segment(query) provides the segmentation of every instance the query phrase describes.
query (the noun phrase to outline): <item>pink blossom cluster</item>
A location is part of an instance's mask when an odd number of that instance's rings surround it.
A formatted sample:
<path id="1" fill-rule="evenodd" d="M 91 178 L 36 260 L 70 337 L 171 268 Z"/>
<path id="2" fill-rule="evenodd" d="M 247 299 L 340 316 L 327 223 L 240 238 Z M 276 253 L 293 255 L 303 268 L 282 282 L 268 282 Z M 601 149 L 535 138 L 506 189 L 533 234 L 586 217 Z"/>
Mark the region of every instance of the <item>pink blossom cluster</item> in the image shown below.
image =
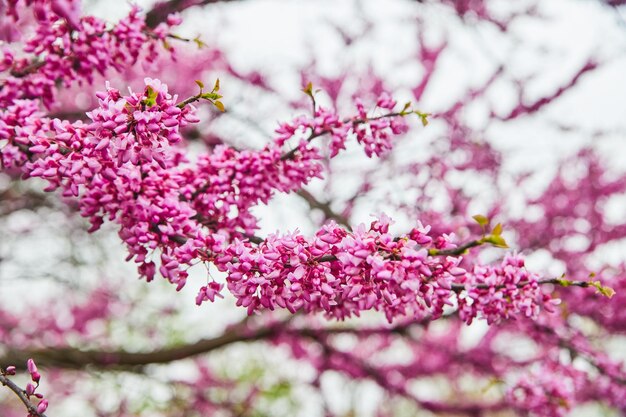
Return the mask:
<path id="1" fill-rule="evenodd" d="M 219 248 L 225 239 L 221 236 L 245 238 L 257 229 L 257 220 L 249 211 L 255 204 L 268 202 L 275 191 L 287 192 L 297 190 L 312 179 L 321 176 L 322 168 L 320 150 L 310 141 L 314 136 L 331 132 L 327 118 L 339 119 L 338 115 L 330 116 L 331 112 L 320 110 L 316 119 L 300 118 L 289 126 L 297 126 L 290 132 L 283 124 L 274 143 L 259 151 L 238 151 L 222 146 L 210 154 L 200 156 L 195 166 L 182 167 L 186 161 L 178 144 L 181 140 L 180 131 L 186 124 L 196 122 L 193 106 L 177 106 L 176 100 L 158 80 L 146 79 L 146 87 L 141 95 L 133 92 L 123 97 L 118 90 L 110 88 L 98 95 L 99 107 L 87 114 L 92 123 L 62 121 L 43 117 L 31 100 L 20 100 L 1 115 L 0 134 L 7 144 L 0 150 L 5 168 L 23 165 L 24 174 L 31 177 L 41 177 L 49 182 L 48 191 L 61 188 L 65 197 L 78 197 L 81 214 L 91 220 L 92 230 L 96 230 L 107 218 L 121 225 L 120 236 L 129 248 L 129 259 L 134 257 L 141 274 L 151 280 L 158 267 L 150 258 L 156 249 L 160 250 L 160 273 L 181 288 L 186 282 L 186 268 L 198 260 L 200 251 L 215 253 L 214 246 Z M 299 138 L 298 147 L 290 153 L 282 150 L 285 144 L 297 131 L 310 132 L 310 139 Z M 350 137 L 353 122 L 335 122 L 348 127 L 340 129 L 342 143 Z M 351 118 L 361 125 L 368 125 L 368 120 Z M 376 123 L 396 116 L 376 117 Z"/>
<path id="2" fill-rule="evenodd" d="M 299 189 L 315 178 L 322 178 L 322 151 L 312 140 L 326 134 L 330 136 L 330 156 L 334 157 L 344 148 L 348 139 L 354 136 L 363 143 L 369 156 L 382 154 L 392 148 L 392 138 L 405 132 L 407 122 L 397 113 L 393 113 L 395 102 L 385 94 L 378 101 L 378 106 L 390 112 L 377 116 L 368 116 L 361 104 L 357 105 L 358 115 L 343 119 L 334 111 L 320 107 L 316 109 L 314 117 L 300 116 L 290 122 L 282 123 L 276 130 L 277 135 L 272 143 L 259 151 L 238 151 L 225 146 L 218 146 L 211 154 L 201 155 L 195 167 L 181 172 L 187 178 L 181 192 L 187 201 L 191 201 L 199 221 L 212 229 L 228 234 L 232 237 L 242 237 L 253 234 L 257 227 L 257 219 L 249 212 L 250 208 L 260 203 L 267 203 L 275 192 L 291 192 Z M 291 141 L 296 143 L 289 153 L 284 150 Z"/>
<path id="3" fill-rule="evenodd" d="M 420 225 L 405 236 L 396 237 L 389 232 L 389 219 L 384 215 L 368 228 L 361 224 L 354 232 L 349 232 L 333 223 L 326 225 L 311 239 L 297 233 L 270 236 L 259 245 L 243 240 L 238 240 L 226 249 L 225 254 L 213 258 L 218 267 L 228 273 L 227 286 L 237 299 L 237 304 L 248 308 L 249 313 L 258 309 L 286 308 L 290 311 L 325 312 L 330 318 L 343 319 L 370 310 L 382 311 L 389 321 L 406 316 L 416 319 L 430 318 L 435 319 L 443 315 L 445 306 L 458 305 L 460 317 L 469 324 L 476 317 L 484 318 L 490 323 L 519 314 L 535 319 L 541 310 L 554 311 L 553 306 L 559 302 L 540 290 L 538 276 L 524 269 L 524 260 L 518 256 L 507 256 L 499 266 L 475 265 L 471 271 L 461 267 L 462 256 L 429 255 L 429 250 L 454 249 L 453 236 L 444 235 L 434 238 L 429 235 L 429 228 Z M 205 300 L 200 296 L 198 302 Z"/>
<path id="4" fill-rule="evenodd" d="M 523 375 L 507 393 L 507 399 L 515 409 L 537 416 L 546 417 L 564 417 L 573 406 L 577 405 L 576 393 L 583 389 L 586 383 L 585 373 L 574 369 L 573 367 L 550 361 L 542 362 L 541 367 Z"/>
<path id="5" fill-rule="evenodd" d="M 17 172 L 49 182 L 48 190 L 59 189 L 91 222 L 93 231 L 108 221 L 119 226 L 119 234 L 143 277 L 150 280 L 158 273 L 182 289 L 187 279 L 187 268 L 200 262 L 213 263 L 226 275 L 224 284 L 211 277 L 195 298 L 198 304 L 221 297 L 225 286 L 249 313 L 278 309 L 324 314 L 338 320 L 372 310 L 382 312 L 393 325 L 365 328 L 350 324 L 328 327 L 313 314 L 258 329 L 247 320 L 243 340 L 268 337 L 289 346 L 294 357 L 305 361 L 317 372 L 312 385 L 320 389 L 324 371 L 338 371 L 353 379 L 374 381 L 393 397 L 401 395 L 432 414 L 499 414 L 511 409 L 524 415 L 562 416 L 575 405 L 589 401 L 607 403 L 626 414 L 626 376 L 622 364 L 594 350 L 586 335 L 567 332 L 582 315 L 600 341 L 624 330 L 623 295 L 598 303 L 599 296 L 582 288 L 557 289 L 566 304 L 561 314 L 539 315 L 540 310 L 553 311 L 556 302 L 543 291 L 539 276 L 527 270 L 520 255 L 508 256 L 498 265 L 480 265 L 477 255 L 458 246 L 452 231 L 479 235 L 481 227 L 466 225 L 474 206 L 463 188 L 449 181 L 450 175 L 472 171 L 499 186 L 501 155 L 486 142 L 474 141 L 486 133 L 469 127 L 463 113 L 469 103 L 482 97 L 495 77 L 439 114 L 447 129 L 430 159 L 394 170 L 410 174 L 416 200 L 400 209 L 430 225 L 400 235 L 392 234 L 386 216 L 350 231 L 331 222 L 311 237 L 296 232 L 257 238 L 258 221 L 251 208 L 269 201 L 276 192 L 292 192 L 323 175 L 326 156 L 335 157 L 352 138 L 362 145 L 367 156 L 384 156 L 392 149 L 394 137 L 405 132 L 404 110 L 396 112 L 396 102 L 384 92 L 376 100 L 375 114 L 356 102 L 356 114 L 346 119 L 330 108 L 314 107 L 313 116 L 302 116 L 279 126 L 275 140 L 261 150 L 237 150 L 223 145 L 191 162 L 184 157 L 181 129 L 197 120 L 192 106 L 180 105 L 160 81 L 147 79 L 145 90 L 123 94 L 112 88 L 98 95 L 99 102 L 86 123 L 47 118 L 42 107 L 58 109 L 57 91 L 61 85 L 90 82 L 110 68 L 119 72 L 137 61 L 152 61 L 161 43 L 167 49 L 168 28 L 181 22 L 176 14 L 155 29 L 149 29 L 136 8 L 115 26 L 81 14 L 76 0 L 0 0 L 0 13 L 13 16 L 18 27 L 17 11 L 25 4 L 35 25 L 21 50 L 10 44 L 0 52 L 0 169 L 14 176 Z M 567 286 L 588 287 L 588 253 L 624 236 L 625 226 L 608 221 L 603 209 L 609 198 L 624 193 L 625 178 L 612 179 L 598 160 L 582 167 L 588 172 L 572 182 L 571 172 L 560 173 L 542 196 L 531 203 L 543 213 L 538 220 L 515 222 L 519 246 L 525 249 L 546 248 L 569 267 Z M 64 320 L 44 310 L 27 317 L 0 310 L 0 339 L 24 349 L 38 349 L 40 343 L 71 358 L 77 334 L 83 337 L 79 351 L 94 333 L 92 324 L 123 314 L 103 293 L 94 293 L 84 305 L 70 306 Z M 224 403 L 215 402 L 214 390 L 235 391 L 237 384 L 222 380 L 199 361 L 197 379 L 177 382 L 189 391 L 189 407 L 192 411 L 245 413 L 264 393 L 256 383 L 244 399 L 226 395 Z M 424 399 L 410 384 L 433 377 L 448 380 L 455 391 L 470 379 L 507 381 L 526 371 L 505 396 L 476 397 L 476 391 L 450 399 Z M 566 87 L 527 105 L 521 98 L 509 115 L 488 118 L 507 120 L 535 113 L 569 89 L 582 74 L 596 67 L 590 60 Z M 422 47 L 419 59 L 426 72 L 412 92 L 419 101 L 446 46 L 446 41 L 432 48 Z M 462 15 L 496 22 L 486 0 L 448 2 Z M 480 317 L 493 324 L 473 347 L 463 341 L 464 325 Z M 32 379 L 25 392 L 40 399 L 37 412 L 45 412 L 48 402 L 36 392 L 40 376 L 32 359 L 26 364 Z M 533 356 L 523 359 L 508 352 L 510 338 L 531 339 Z M 599 273 L 614 280 L 616 289 L 626 289 L 624 265 L 606 266 Z M 328 82 L 333 101 L 339 97 L 348 73 Z M 385 91 L 384 82 L 370 73 L 369 82 L 355 97 L 368 90 Z M 504 198 L 489 208 L 488 218 L 506 216 Z M 207 70 L 199 59 L 192 65 L 170 68 L 174 72 Z M 5 33 L 5 23 L 0 21 L 0 39 L 11 43 L 18 32 Z M 199 1 L 162 2 L 160 6 L 186 8 Z M 583 237 L 588 246 L 571 250 L 569 239 Z M 261 77 L 237 77 L 257 86 L 267 86 Z M 363 181 L 359 197 L 366 195 L 374 182 Z M 431 332 L 426 326 L 431 320 L 444 317 Z M 354 34 L 341 34 L 346 42 L 356 41 Z M 221 56 L 231 76 L 238 74 Z M 140 329 L 154 341 L 151 327 Z M 316 140 L 321 135 L 330 137 L 327 145 Z M 226 328 L 224 335 L 236 335 L 236 328 Z M 399 346 L 409 355 L 396 355 Z M 449 200 L 444 211 L 438 201 Z M 97 392 L 88 402 L 96 405 Z M 534 320 L 499 320 L 520 317 Z M 11 366 L 2 375 L 16 372 Z"/>
<path id="6" fill-rule="evenodd" d="M 466 274 L 460 282 L 466 285 L 465 293 L 459 298 L 459 316 L 469 324 L 477 316 L 485 318 L 490 324 L 504 318 L 514 317 L 520 315 L 531 318 L 536 318 L 542 308 L 553 313 L 554 307 L 561 301 L 552 298 L 540 288 L 538 275 L 530 272 L 525 268 L 523 257 L 509 255 L 504 258 L 501 265 L 493 266 L 475 265 L 471 273 Z"/>
<path id="7" fill-rule="evenodd" d="M 41 135 L 48 130 L 48 121 L 45 120 L 44 115 L 40 110 L 38 104 L 32 100 L 21 100 L 15 100 L 9 105 L 4 108 L 0 107 L 0 167 L 4 170 L 13 170 L 22 166 L 29 160 L 28 149 L 34 138 Z"/>
<path id="8" fill-rule="evenodd" d="M 39 136 L 29 149 L 32 161 L 24 167 L 28 176 L 45 178 L 50 184 L 48 189 L 62 188 L 65 196 L 77 197 L 81 214 L 91 220 L 93 230 L 98 229 L 105 219 L 116 221 L 121 227 L 119 233 L 129 249 L 130 254 L 140 265 L 140 271 L 150 280 L 155 274 L 155 264 L 145 259 L 147 254 L 160 247 L 163 275 L 180 286 L 184 285 L 185 273 L 178 268 L 179 261 L 172 263 L 173 251 L 180 250 L 180 238 L 199 232 L 197 223 L 192 218 L 195 213 L 187 204 L 179 201 L 180 178 L 172 169 L 184 161 L 181 150 L 175 146 L 181 139 L 179 130 L 188 123 L 197 121 L 190 106 L 180 109 L 176 104 L 176 97 L 169 94 L 166 87 L 157 80 L 146 79 L 146 88 L 140 95 L 131 91 L 128 96 L 122 96 L 119 91 L 111 88 L 99 95 L 100 107 L 88 114 L 92 122 L 88 125 L 80 122 L 71 123 L 57 119 L 49 120 L 44 125 L 48 130 Z M 193 256 L 180 254 L 190 262 Z"/>
<path id="9" fill-rule="evenodd" d="M 391 137 L 406 133 L 408 126 L 403 118 L 377 118 L 372 121 L 371 117 L 369 123 L 365 124 L 354 121 L 354 130 L 356 135 L 357 141 L 363 145 L 366 154 L 369 158 L 373 155 L 382 156 L 389 152 L 392 148 Z M 397 103 L 388 93 L 384 92 L 379 97 L 376 104 L 378 108 L 390 111 L 393 111 Z M 357 106 L 360 119 L 364 120 L 368 120 L 367 113 L 362 103 L 357 99 Z"/>
<path id="10" fill-rule="evenodd" d="M 113 88 L 98 94 L 99 106 L 88 114 L 91 123 L 71 122 L 42 117 L 33 96 L 48 97 L 42 89 L 23 100 L 10 81 L 35 79 L 91 80 L 93 73 L 111 67 L 120 71 L 124 56 L 136 60 L 144 40 L 166 38 L 165 25 L 148 34 L 136 8 L 110 31 L 97 18 L 72 19 L 70 2 L 64 10 L 44 2 L 36 13 L 38 23 L 35 37 L 27 42 L 25 51 L 44 57 L 41 65 L 24 73 L 28 61 L 14 61 L 6 54 L 4 68 L 12 73 L 3 88 L 10 106 L 0 116 L 0 137 L 6 144 L 1 150 L 4 168 L 21 166 L 27 176 L 48 180 L 48 190 L 62 188 L 64 196 L 77 198 L 81 214 L 91 220 L 93 232 L 107 219 L 120 225 L 119 234 L 144 277 L 151 281 L 157 271 L 180 289 L 186 284 L 187 268 L 198 262 L 215 262 L 220 270 L 228 272 L 227 287 L 250 313 L 260 308 L 319 311 L 340 319 L 371 309 L 383 311 L 389 321 L 399 316 L 440 317 L 446 305 L 453 306 L 459 289 L 452 286 L 459 281 L 469 286 L 458 300 L 461 313 L 468 323 L 479 314 L 491 322 L 518 312 L 534 318 L 540 306 L 547 306 L 550 298 L 539 290 L 535 276 L 527 273 L 520 262 L 509 257 L 501 267 L 477 267 L 470 272 L 460 266 L 460 256 L 430 256 L 428 248 L 443 249 L 456 247 L 446 235 L 431 238 L 422 226 L 399 239 L 388 232 L 389 222 L 385 217 L 350 234 L 333 223 L 327 226 L 310 239 L 299 234 L 273 235 L 260 242 L 252 238 L 258 222 L 249 209 L 260 203 L 267 203 L 275 192 L 293 192 L 323 173 L 321 148 L 313 142 L 318 136 L 330 135 L 330 157 L 336 156 L 351 136 L 363 145 L 367 156 L 382 156 L 392 148 L 392 137 L 406 132 L 405 110 L 393 112 L 397 103 L 384 91 L 376 101 L 376 107 L 386 113 L 371 116 L 358 100 L 356 116 L 345 118 L 324 107 L 315 107 L 313 116 L 301 116 L 278 127 L 275 141 L 259 151 L 239 151 L 223 146 L 209 154 L 201 155 L 193 166 L 188 164 L 180 147 L 180 128 L 197 121 L 192 105 L 179 106 L 160 81 L 146 79 L 146 87 L 140 95 L 131 91 L 125 96 Z M 220 296 L 223 285 L 211 279 L 198 295 L 197 303 Z M 169 24 L 179 24 L 178 17 L 171 17 Z"/>
<path id="11" fill-rule="evenodd" d="M 331 157 L 336 156 L 340 150 L 345 149 L 346 139 L 353 134 L 359 143 L 363 145 L 365 152 L 368 157 L 384 155 L 392 149 L 392 137 L 403 134 L 409 129 L 405 119 L 401 117 L 388 117 L 391 115 L 398 116 L 402 113 L 393 113 L 397 103 L 388 93 L 384 92 L 377 99 L 376 108 L 386 111 L 382 115 L 376 116 L 369 115 L 363 103 L 357 99 L 355 103 L 357 110 L 357 116 L 347 119 L 341 119 L 337 113 L 323 107 L 316 107 L 313 117 L 302 116 L 289 123 L 282 123 L 278 129 L 277 144 L 281 146 L 288 140 L 305 132 L 310 132 L 310 136 L 316 137 L 328 133 L 331 139 L 328 147 Z"/>
<path id="12" fill-rule="evenodd" d="M 321 157 L 317 148 L 303 141 L 298 148 L 298 152 L 289 158 L 283 158 L 284 152 L 280 146 L 269 146 L 259 151 L 244 150 L 240 152 L 225 146 L 217 146 L 211 154 L 201 155 L 194 167 L 182 170 L 180 174 L 184 179 L 181 183 L 181 194 L 191 205 L 196 212 L 198 221 L 213 230 L 224 232 L 232 236 L 252 235 L 257 228 L 257 218 L 250 212 L 250 208 L 260 203 L 267 203 L 275 192 L 288 192 L 296 190 L 313 179 L 321 177 L 322 173 Z"/>
<path id="13" fill-rule="evenodd" d="M 428 235 L 428 229 L 420 226 L 406 236 L 396 237 L 389 233 L 389 219 L 384 216 L 367 227 L 360 225 L 352 234 L 333 223 L 326 225 L 311 239 L 297 233 L 270 236 L 260 245 L 238 240 L 226 249 L 225 255 L 216 257 L 217 266 L 228 273 L 227 286 L 237 299 L 237 304 L 248 308 L 249 313 L 261 308 L 285 308 L 292 312 L 300 310 L 325 312 L 330 317 L 343 319 L 367 310 L 383 311 L 389 321 L 399 317 L 407 316 L 419 319 L 426 317 L 438 318 L 443 314 L 445 305 L 452 306 L 459 290 L 454 284 L 461 281 L 466 284 L 464 296 L 457 297 L 461 316 L 468 322 L 479 315 L 492 322 L 520 311 L 528 317 L 536 317 L 540 307 L 548 307 L 554 302 L 539 290 L 536 277 L 525 270 L 520 257 L 507 257 L 499 267 L 476 266 L 473 272 L 460 267 L 461 257 L 429 255 L 428 249 L 448 249 L 456 246 L 447 235 L 434 239 Z"/>
<path id="14" fill-rule="evenodd" d="M 141 55 L 148 62 L 153 61 L 158 54 L 158 44 L 165 42 L 171 27 L 180 23 L 180 18 L 173 16 L 153 30 L 148 28 L 139 8 L 134 7 L 128 15 L 113 26 L 98 18 L 91 16 L 80 17 L 80 6 L 78 0 L 59 0 L 45 1 L 40 0 L 28 3 L 32 9 L 36 23 L 35 32 L 24 41 L 18 57 L 10 47 L 4 48 L 0 71 L 10 73 L 3 79 L 3 87 L 0 91 L 0 104 L 8 105 L 16 99 L 40 99 L 48 108 L 55 103 L 56 82 L 61 80 L 66 87 L 76 82 L 93 82 L 95 73 L 103 75 L 111 69 L 118 71 L 135 63 Z M 9 12 L 17 22 L 18 17 L 16 9 L 20 2 L 14 0 L 9 6 Z"/>

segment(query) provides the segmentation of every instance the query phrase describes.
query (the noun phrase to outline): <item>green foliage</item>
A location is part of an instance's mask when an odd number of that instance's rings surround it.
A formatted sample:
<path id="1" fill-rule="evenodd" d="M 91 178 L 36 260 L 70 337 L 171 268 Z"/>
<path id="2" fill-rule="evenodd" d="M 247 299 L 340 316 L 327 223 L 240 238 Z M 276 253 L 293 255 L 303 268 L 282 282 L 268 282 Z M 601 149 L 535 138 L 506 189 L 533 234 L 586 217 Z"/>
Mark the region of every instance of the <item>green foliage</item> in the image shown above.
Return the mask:
<path id="1" fill-rule="evenodd" d="M 475 215 L 471 217 L 478 223 L 478 224 L 484 228 L 484 227 L 488 225 L 489 221 L 489 220 L 486 216 L 480 215 Z"/>
<path id="2" fill-rule="evenodd" d="M 496 224 L 496 225 L 489 233 L 489 227 L 490 219 L 483 215 L 478 214 L 471 217 L 482 227 L 483 231 L 483 236 L 478 242 L 481 244 L 487 243 L 499 248 L 507 248 L 509 247 L 505 240 L 501 235 L 503 231 L 503 227 L 501 223 Z"/>
<path id="3" fill-rule="evenodd" d="M 590 285 L 596 288 L 597 292 L 606 297 L 609 298 L 613 297 L 614 294 L 615 296 L 615 291 L 610 287 L 606 286 L 603 286 L 601 282 L 598 280 L 594 281 L 590 281 Z"/>
<path id="4" fill-rule="evenodd" d="M 219 94 L 220 84 L 219 77 L 215 82 L 213 89 L 209 92 L 203 92 L 205 86 L 203 82 L 199 80 L 194 80 L 200 89 L 199 93 L 194 98 L 200 99 L 204 99 L 212 103 L 216 108 L 222 112 L 226 111 L 224 104 L 220 100 L 223 96 Z"/>
<path id="5" fill-rule="evenodd" d="M 491 234 L 483 237 L 480 241 L 482 243 L 488 243 L 496 247 L 503 248 L 509 248 L 509 247 L 505 240 L 502 236 L 493 234 Z"/>

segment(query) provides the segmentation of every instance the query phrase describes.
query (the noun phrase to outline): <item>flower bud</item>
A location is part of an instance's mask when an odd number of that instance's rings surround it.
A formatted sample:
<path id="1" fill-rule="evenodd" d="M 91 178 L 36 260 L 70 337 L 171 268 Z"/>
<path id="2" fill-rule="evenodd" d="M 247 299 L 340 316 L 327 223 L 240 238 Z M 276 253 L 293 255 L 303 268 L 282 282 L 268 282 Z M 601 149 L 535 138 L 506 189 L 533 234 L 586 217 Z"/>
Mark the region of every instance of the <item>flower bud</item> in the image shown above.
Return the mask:
<path id="1" fill-rule="evenodd" d="M 45 412 L 48 407 L 48 400 L 44 399 L 40 401 L 37 407 L 37 412 L 41 414 L 41 413 Z"/>

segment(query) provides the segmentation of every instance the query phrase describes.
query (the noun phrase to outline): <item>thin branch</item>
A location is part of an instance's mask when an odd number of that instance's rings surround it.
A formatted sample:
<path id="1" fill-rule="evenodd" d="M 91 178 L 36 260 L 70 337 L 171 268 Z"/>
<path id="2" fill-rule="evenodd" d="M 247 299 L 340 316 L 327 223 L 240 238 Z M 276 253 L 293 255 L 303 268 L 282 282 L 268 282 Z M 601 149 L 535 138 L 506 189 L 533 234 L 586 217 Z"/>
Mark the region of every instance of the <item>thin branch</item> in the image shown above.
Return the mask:
<path id="1" fill-rule="evenodd" d="M 429 249 L 429 255 L 434 256 L 459 256 L 464 254 L 471 248 L 475 247 L 480 246 L 486 242 L 479 240 L 473 240 L 455 248 L 449 249 Z"/>
<path id="2" fill-rule="evenodd" d="M 202 98 L 202 92 L 198 94 L 190 97 L 176 104 L 176 107 L 182 109 L 186 106 L 193 103 L 201 100 Z"/>
<path id="3" fill-rule="evenodd" d="M 500 411 L 506 407 L 505 403 L 499 402 L 486 404 L 474 403 L 467 403 L 463 402 L 458 404 L 440 402 L 429 400 L 423 400 L 412 394 L 404 387 L 392 382 L 386 375 L 374 366 L 362 359 L 348 352 L 337 349 L 333 346 L 324 338 L 312 338 L 312 340 L 318 343 L 321 347 L 326 355 L 335 355 L 339 357 L 341 361 L 351 363 L 359 368 L 364 373 L 366 378 L 371 379 L 383 389 L 412 401 L 422 409 L 437 413 L 441 413 L 462 414 L 470 416 L 480 415 L 485 412 Z"/>
<path id="4" fill-rule="evenodd" d="M 386 118 L 400 117 L 404 117 L 409 115 L 414 112 L 399 111 L 401 112 L 394 112 L 372 117 L 368 117 L 364 119 L 357 119 L 353 120 L 347 119 L 343 120 L 343 123 L 352 123 L 353 127 L 372 121 L 374 121 Z M 317 132 L 313 132 L 306 138 L 306 142 L 310 142 L 315 139 L 330 133 L 332 133 L 332 129 L 324 129 Z M 299 151 L 299 147 L 296 147 L 281 156 L 281 162 L 293 158 L 295 154 Z"/>
<path id="5" fill-rule="evenodd" d="M 4 375 L 0 375 L 0 384 L 9 388 L 20 400 L 28 410 L 30 416 L 46 417 L 45 413 L 39 413 L 37 410 L 37 406 L 34 405 L 26 395 L 26 391 L 21 388 Z"/>
<path id="6" fill-rule="evenodd" d="M 347 218 L 339 214 L 332 210 L 330 206 L 331 202 L 324 203 L 320 201 L 313 195 L 308 191 L 304 189 L 299 190 L 295 193 L 306 201 L 311 209 L 317 209 L 321 210 L 324 215 L 326 220 L 331 219 L 344 226 L 350 231 L 352 229 Z"/>
<path id="7" fill-rule="evenodd" d="M 574 286 L 583 288 L 596 287 L 598 285 L 588 281 L 571 281 L 558 278 L 551 278 L 535 281 L 539 285 L 554 285 L 566 287 Z M 457 293 L 467 289 L 482 289 L 486 290 L 491 288 L 498 289 L 508 288 L 508 285 L 497 285 L 495 286 L 487 284 L 466 285 L 462 284 L 451 284 L 451 290 Z M 533 281 L 521 281 L 514 285 L 518 288 L 523 288 L 523 287 L 533 283 Z"/>
<path id="8" fill-rule="evenodd" d="M 157 3 L 146 15 L 146 25 L 151 28 L 154 28 L 161 23 L 166 21 L 168 15 L 174 13 L 181 12 L 192 7 L 199 7 L 216 3 L 226 3 L 236 1 L 234 0 L 172 0 L 168 1 L 162 1 Z"/>

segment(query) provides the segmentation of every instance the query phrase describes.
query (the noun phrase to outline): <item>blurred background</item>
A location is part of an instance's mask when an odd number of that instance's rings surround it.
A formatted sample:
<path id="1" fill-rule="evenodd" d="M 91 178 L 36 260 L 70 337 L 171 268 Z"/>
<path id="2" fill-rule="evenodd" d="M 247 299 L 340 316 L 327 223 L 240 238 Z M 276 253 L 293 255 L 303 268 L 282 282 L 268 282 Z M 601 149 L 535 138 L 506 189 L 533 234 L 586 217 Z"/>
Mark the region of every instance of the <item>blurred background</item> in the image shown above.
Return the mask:
<path id="1" fill-rule="evenodd" d="M 262 224 L 258 235 L 297 230 L 310 235 L 329 219 L 349 227 L 372 222 L 372 215 L 386 213 L 396 221 L 392 229 L 399 233 L 422 221 L 442 233 L 455 233 L 463 240 L 476 233 L 470 216 L 481 213 L 503 223 L 510 248 L 526 255 L 528 268 L 552 276 L 597 270 L 619 278 L 625 253 L 626 197 L 623 190 L 626 120 L 626 6 L 604 0 L 384 0 L 261 0 L 213 1 L 186 8 L 175 34 L 202 42 L 171 41 L 176 50 L 176 63 L 165 52 L 152 64 L 143 62 L 121 74 L 114 73 L 61 93 L 63 104 L 51 112 L 57 117 L 79 120 L 97 103 L 93 92 L 103 90 L 105 79 L 121 90 L 142 88 L 143 77 L 158 78 L 183 99 L 196 93 L 195 79 L 210 85 L 219 77 L 227 111 L 223 114 L 208 106 L 199 106 L 201 122 L 185 132 L 191 158 L 220 144 L 257 149 L 269 142 L 278 123 L 310 110 L 310 101 L 300 90 L 309 82 L 319 89 L 318 102 L 350 115 L 355 96 L 371 102 L 383 90 L 433 116 L 425 129 L 416 119 L 387 158 L 367 159 L 357 144 L 328 163 L 328 175 L 297 194 L 275 196 L 269 205 L 254 209 Z M 0 352 L 6 356 L 36 352 L 44 370 L 42 390 L 50 400 L 49 416 L 301 416 L 526 415 L 504 400 L 506 389 L 532 361 L 533 344 L 505 325 L 496 337 L 482 320 L 465 327 L 453 319 L 422 326 L 402 322 L 403 330 L 379 337 L 362 329 L 392 329 L 377 312 L 343 323 L 329 323 L 322 317 L 287 317 L 280 312 L 249 317 L 228 297 L 196 307 L 196 291 L 206 283 L 207 270 L 201 265 L 193 270 L 187 286 L 179 293 L 161 279 L 148 284 L 138 279 L 134 265 L 127 263 L 114 224 L 88 235 L 88 222 L 56 194 L 42 193 L 42 183 L 0 175 Z M 607 354 L 621 362 L 626 358 L 620 318 L 609 335 L 582 312 L 571 320 L 591 333 L 598 331 Z M 80 351 L 164 352 L 164 359 L 110 367 Z M 83 1 L 83 12 L 115 22 L 131 10 L 127 1 Z M 592 398 L 569 410 L 572 416 L 619 416 L 619 406 Z M 493 351 L 504 352 L 519 365 L 510 374 L 501 372 L 493 356 L 473 362 L 488 334 Z M 412 366 L 397 373 L 410 382 L 408 394 L 362 370 L 393 367 Z M 7 417 L 24 414 L 10 393 L 0 391 L 0 414 Z M 350 352 L 367 363 L 350 372 L 340 352 Z M 276 323 L 300 330 L 279 340 L 270 334 Z M 153 1 L 137 1 L 153 20 L 163 19 Z M 502 251 L 494 248 L 480 254 L 486 263 L 501 258 Z M 240 337 L 244 330 L 271 329 L 265 336 Z M 576 217 L 556 210 L 583 202 Z M 437 355 L 442 346 L 454 346 L 455 356 Z M 455 372 L 441 374 L 441 362 L 449 361 Z M 309 340 L 321 333 L 326 341 L 318 345 Z M 224 280 L 216 270 L 207 271 L 220 282 Z"/>

